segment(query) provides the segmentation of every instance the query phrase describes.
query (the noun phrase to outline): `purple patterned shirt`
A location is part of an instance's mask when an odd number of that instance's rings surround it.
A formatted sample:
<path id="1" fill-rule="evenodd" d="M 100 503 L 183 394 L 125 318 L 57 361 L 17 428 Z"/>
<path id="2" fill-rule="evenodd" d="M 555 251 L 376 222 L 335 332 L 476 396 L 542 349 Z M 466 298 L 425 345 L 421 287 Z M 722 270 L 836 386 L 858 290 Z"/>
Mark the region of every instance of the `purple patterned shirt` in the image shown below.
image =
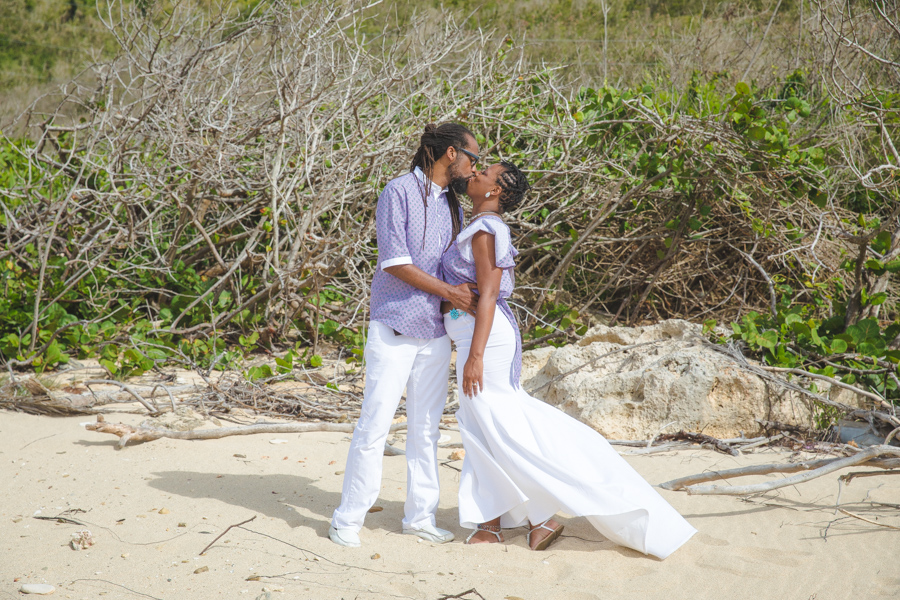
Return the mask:
<path id="1" fill-rule="evenodd" d="M 391 180 L 378 198 L 376 213 L 376 226 L 378 253 L 378 262 L 372 284 L 370 303 L 370 319 L 382 323 L 407 336 L 423 339 L 434 339 L 446 335 L 440 308 L 441 298 L 418 289 L 385 272 L 385 268 L 398 265 L 412 264 L 431 276 L 442 279 L 441 256 L 452 238 L 452 221 L 445 190 L 428 180 L 417 166 L 415 171 Z"/>
<path id="2" fill-rule="evenodd" d="M 453 286 L 466 282 L 477 283 L 474 256 L 472 250 L 472 239 L 477 232 L 484 231 L 494 236 L 496 266 L 502 269 L 500 288 L 498 295 L 497 306 L 509 321 L 515 332 L 516 338 L 516 348 L 511 367 L 510 382 L 515 388 L 519 387 L 522 357 L 522 344 L 520 331 L 514 315 L 506 300 L 514 289 L 514 259 L 519 253 L 512 244 L 510 230 L 499 216 L 484 216 L 473 221 L 461 232 L 454 243 L 442 258 L 442 268 L 445 281 Z"/>

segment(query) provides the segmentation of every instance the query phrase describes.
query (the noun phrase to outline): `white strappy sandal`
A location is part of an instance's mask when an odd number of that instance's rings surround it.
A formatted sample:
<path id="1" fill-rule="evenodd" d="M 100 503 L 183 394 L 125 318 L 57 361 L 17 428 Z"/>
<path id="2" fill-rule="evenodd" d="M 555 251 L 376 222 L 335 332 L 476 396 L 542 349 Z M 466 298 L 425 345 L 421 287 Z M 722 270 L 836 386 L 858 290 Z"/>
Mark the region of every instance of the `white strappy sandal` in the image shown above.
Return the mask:
<path id="1" fill-rule="evenodd" d="M 465 543 L 470 545 L 470 540 L 480 531 L 485 531 L 494 535 L 497 539 L 497 543 L 501 543 L 504 541 L 501 535 L 502 528 L 498 525 L 477 524 L 475 531 L 473 530 L 466 539 Z M 487 543 L 495 543 L 493 542 L 484 542 Z"/>
<path id="2" fill-rule="evenodd" d="M 529 521 L 529 530 L 526 536 L 526 542 L 531 549 L 535 551 L 542 551 L 551 545 L 551 543 L 559 537 L 565 527 L 560 524 L 554 530 L 546 524 L 552 519 L 547 519 L 542 523 L 534 527 Z M 535 547 L 531 548 L 531 534 L 538 529 L 543 529 L 552 532 L 539 542 Z"/>

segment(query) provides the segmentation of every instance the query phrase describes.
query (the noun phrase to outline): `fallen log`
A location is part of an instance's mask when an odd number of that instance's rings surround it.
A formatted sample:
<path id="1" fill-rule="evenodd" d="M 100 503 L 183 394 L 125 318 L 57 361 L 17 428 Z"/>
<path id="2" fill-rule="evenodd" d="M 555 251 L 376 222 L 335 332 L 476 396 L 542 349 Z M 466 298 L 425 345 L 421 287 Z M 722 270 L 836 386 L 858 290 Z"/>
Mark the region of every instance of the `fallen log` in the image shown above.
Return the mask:
<path id="1" fill-rule="evenodd" d="M 98 415 L 96 423 L 85 425 L 86 430 L 115 435 L 120 438 L 116 448 L 121 449 L 130 442 L 137 443 L 147 442 L 162 438 L 186 440 L 208 440 L 240 435 L 297 433 L 314 432 L 331 432 L 352 433 L 355 425 L 347 423 L 261 423 L 243 426 L 185 431 L 177 431 L 143 425 L 136 427 L 121 423 L 106 423 L 102 415 Z M 407 422 L 391 425 L 391 432 L 407 428 Z"/>
<path id="2" fill-rule="evenodd" d="M 824 459 L 787 464 L 765 464 L 722 471 L 703 473 L 680 478 L 659 484 L 661 488 L 674 491 L 684 490 L 691 495 L 745 495 L 761 493 L 805 482 L 813 479 L 850 466 L 863 465 L 885 469 L 900 469 L 900 458 L 887 458 L 900 456 L 900 448 L 883 446 L 874 446 L 849 457 L 830 459 Z M 704 482 L 753 475 L 761 475 L 775 473 L 794 473 L 799 471 L 806 471 L 802 474 L 773 481 L 742 486 L 726 486 L 722 485 L 700 486 L 695 484 Z"/>

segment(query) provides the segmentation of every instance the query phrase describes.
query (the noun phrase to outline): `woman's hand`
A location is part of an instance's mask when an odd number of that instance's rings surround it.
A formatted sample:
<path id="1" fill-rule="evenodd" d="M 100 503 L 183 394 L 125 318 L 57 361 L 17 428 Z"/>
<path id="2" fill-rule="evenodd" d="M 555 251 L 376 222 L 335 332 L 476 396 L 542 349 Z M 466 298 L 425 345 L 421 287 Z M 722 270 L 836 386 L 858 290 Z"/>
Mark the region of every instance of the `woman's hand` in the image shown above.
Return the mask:
<path id="1" fill-rule="evenodd" d="M 482 358 L 470 355 L 467 360 L 464 366 L 462 391 L 468 397 L 472 398 L 482 391 L 484 387 L 483 377 L 484 367 Z"/>

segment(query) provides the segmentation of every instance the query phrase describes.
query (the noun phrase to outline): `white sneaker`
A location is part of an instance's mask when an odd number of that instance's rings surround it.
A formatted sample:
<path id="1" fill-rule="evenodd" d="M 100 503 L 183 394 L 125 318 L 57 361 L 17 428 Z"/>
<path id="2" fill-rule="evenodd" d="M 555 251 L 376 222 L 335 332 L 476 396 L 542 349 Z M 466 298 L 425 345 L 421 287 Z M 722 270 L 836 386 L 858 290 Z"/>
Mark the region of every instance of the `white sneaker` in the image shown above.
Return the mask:
<path id="1" fill-rule="evenodd" d="M 358 533 L 350 529 L 337 529 L 330 525 L 329 530 L 329 538 L 336 544 L 347 547 L 361 547 L 361 542 Z"/>
<path id="2" fill-rule="evenodd" d="M 442 544 L 452 541 L 454 538 L 454 534 L 449 531 L 437 528 L 429 524 L 415 529 L 403 529 L 403 533 L 406 534 L 415 535 L 427 541 L 438 544 Z"/>

